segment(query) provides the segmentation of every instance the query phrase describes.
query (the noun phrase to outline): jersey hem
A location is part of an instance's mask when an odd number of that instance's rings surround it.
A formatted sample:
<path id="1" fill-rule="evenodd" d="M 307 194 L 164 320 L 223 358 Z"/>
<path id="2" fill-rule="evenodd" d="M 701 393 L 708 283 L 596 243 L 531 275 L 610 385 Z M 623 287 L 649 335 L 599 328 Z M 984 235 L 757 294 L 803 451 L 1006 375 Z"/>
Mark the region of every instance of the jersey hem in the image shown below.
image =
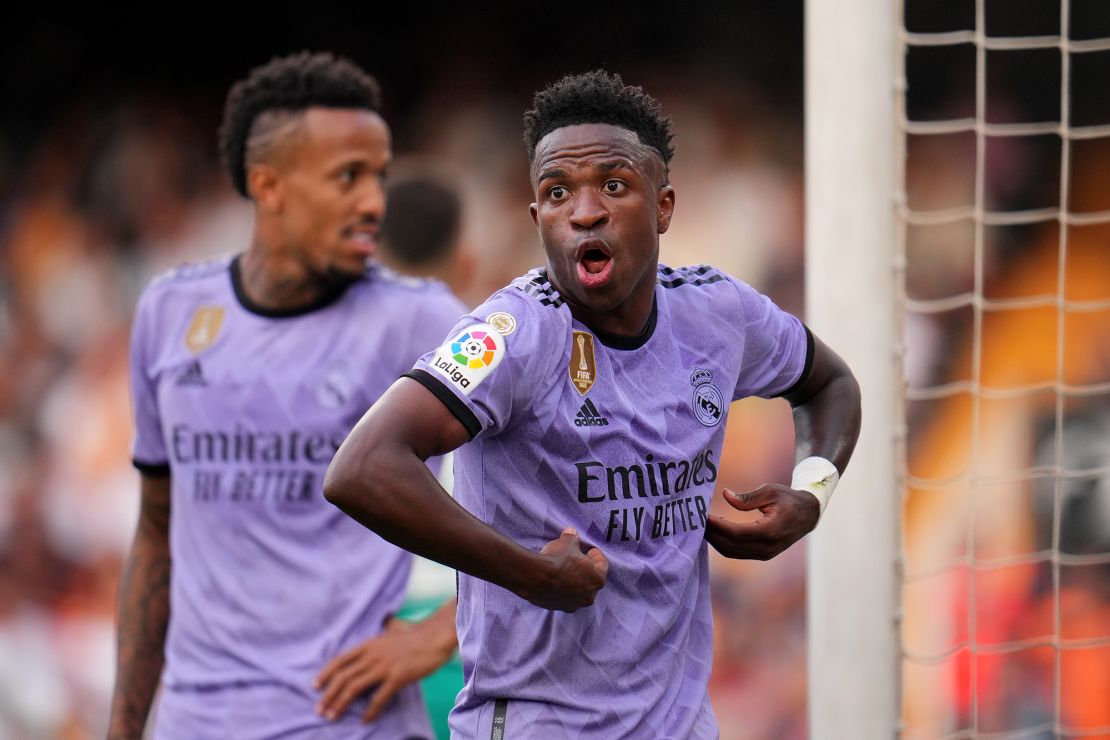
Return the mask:
<path id="1" fill-rule="evenodd" d="M 811 371 L 814 360 L 815 348 L 815 341 L 812 333 L 808 327 L 803 322 L 802 326 L 805 331 L 806 337 L 806 358 L 801 372 L 798 379 L 785 390 L 773 396 L 773 398 L 786 397 L 797 391 L 808 378 Z"/>
<path id="2" fill-rule="evenodd" d="M 415 380 L 432 392 L 465 427 L 471 438 L 475 437 L 481 430 L 481 424 L 473 412 L 437 379 L 427 371 L 420 369 L 415 369 L 401 376 Z"/>

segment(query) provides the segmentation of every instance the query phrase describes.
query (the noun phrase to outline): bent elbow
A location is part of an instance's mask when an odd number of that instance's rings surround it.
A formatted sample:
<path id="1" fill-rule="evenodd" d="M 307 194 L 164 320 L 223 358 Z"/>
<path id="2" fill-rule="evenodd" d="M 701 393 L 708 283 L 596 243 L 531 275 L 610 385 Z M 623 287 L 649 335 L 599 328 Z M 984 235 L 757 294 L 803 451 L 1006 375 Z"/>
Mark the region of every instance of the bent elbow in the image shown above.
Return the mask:
<path id="1" fill-rule="evenodd" d="M 342 448 L 329 465 L 325 473 L 323 484 L 323 495 L 328 502 L 349 513 L 359 499 L 360 477 L 358 466 L 353 464 L 354 460 L 348 456 L 342 455 Z"/>

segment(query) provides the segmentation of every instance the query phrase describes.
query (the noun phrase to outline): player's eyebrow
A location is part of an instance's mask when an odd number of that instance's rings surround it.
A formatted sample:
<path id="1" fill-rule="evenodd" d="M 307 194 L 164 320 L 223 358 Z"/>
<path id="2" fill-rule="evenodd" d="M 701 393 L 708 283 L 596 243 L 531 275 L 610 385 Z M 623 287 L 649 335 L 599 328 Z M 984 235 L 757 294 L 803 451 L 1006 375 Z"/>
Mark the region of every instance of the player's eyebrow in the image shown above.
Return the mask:
<path id="1" fill-rule="evenodd" d="M 542 183 L 545 179 L 562 178 L 566 178 L 567 174 L 564 169 L 557 168 L 553 168 L 544 171 L 539 176 L 537 180 L 537 184 Z"/>
<path id="2" fill-rule="evenodd" d="M 626 159 L 619 159 L 607 162 L 603 162 L 598 165 L 599 169 L 605 172 L 609 172 L 616 169 L 625 168 L 631 168 L 632 166 Z"/>

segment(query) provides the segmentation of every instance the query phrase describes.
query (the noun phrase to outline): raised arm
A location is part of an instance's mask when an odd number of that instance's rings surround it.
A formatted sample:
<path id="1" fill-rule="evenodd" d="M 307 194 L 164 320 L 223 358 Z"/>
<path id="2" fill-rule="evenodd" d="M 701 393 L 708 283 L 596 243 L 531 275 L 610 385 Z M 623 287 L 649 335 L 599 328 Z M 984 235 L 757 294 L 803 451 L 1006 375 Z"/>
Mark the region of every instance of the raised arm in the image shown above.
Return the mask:
<path id="1" fill-rule="evenodd" d="M 354 519 L 400 547 L 505 588 L 538 606 L 570 612 L 592 603 L 605 581 L 607 566 L 604 556 L 595 547 L 583 554 L 575 530 L 566 528 L 560 538 L 549 543 L 539 553 L 523 548 L 471 515 L 442 488 L 422 461 L 457 448 L 470 439 L 466 429 L 434 394 L 417 381 L 403 378 L 396 382 L 360 420 L 334 457 L 324 481 L 324 496 Z"/>
<path id="2" fill-rule="evenodd" d="M 765 560 L 775 557 L 815 527 L 822 510 L 819 495 L 825 495 L 821 489 L 847 467 L 860 432 L 861 416 L 861 396 L 858 384 L 845 362 L 817 337 L 813 337 L 813 361 L 806 378 L 786 397 L 793 409 L 797 460 L 807 459 L 805 465 L 799 467 L 791 486 L 769 483 L 747 493 L 737 494 L 725 489 L 724 498 L 732 507 L 743 511 L 760 510 L 764 515 L 752 523 L 739 523 L 711 514 L 706 534 L 707 541 L 726 557 Z M 827 463 L 809 458 L 823 458 Z M 829 462 L 836 470 L 827 469 Z"/>
<path id="3" fill-rule="evenodd" d="M 117 648 L 117 668 L 108 736 L 109 740 L 128 740 L 142 738 L 152 700 L 159 683 L 164 661 L 164 643 L 170 611 L 171 560 L 169 546 L 170 500 L 170 477 L 143 475 L 141 482 L 141 506 L 137 530 L 123 571 L 120 588 Z"/>

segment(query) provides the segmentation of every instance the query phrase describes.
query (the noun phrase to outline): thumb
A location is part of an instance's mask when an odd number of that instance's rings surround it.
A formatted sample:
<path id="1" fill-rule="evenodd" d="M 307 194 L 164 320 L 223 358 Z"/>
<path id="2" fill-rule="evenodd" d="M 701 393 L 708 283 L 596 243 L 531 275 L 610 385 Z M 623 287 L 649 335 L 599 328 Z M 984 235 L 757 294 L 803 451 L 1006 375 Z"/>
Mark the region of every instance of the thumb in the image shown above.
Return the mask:
<path id="1" fill-rule="evenodd" d="M 738 494 L 728 489 L 723 489 L 723 496 L 727 503 L 734 508 L 741 511 L 753 511 L 771 502 L 764 490 L 760 489 L 753 491 Z"/>
<path id="2" fill-rule="evenodd" d="M 560 535 L 559 540 L 567 542 L 568 545 L 576 545 L 578 541 L 578 533 L 576 528 L 571 526 L 566 526 L 562 531 Z"/>

